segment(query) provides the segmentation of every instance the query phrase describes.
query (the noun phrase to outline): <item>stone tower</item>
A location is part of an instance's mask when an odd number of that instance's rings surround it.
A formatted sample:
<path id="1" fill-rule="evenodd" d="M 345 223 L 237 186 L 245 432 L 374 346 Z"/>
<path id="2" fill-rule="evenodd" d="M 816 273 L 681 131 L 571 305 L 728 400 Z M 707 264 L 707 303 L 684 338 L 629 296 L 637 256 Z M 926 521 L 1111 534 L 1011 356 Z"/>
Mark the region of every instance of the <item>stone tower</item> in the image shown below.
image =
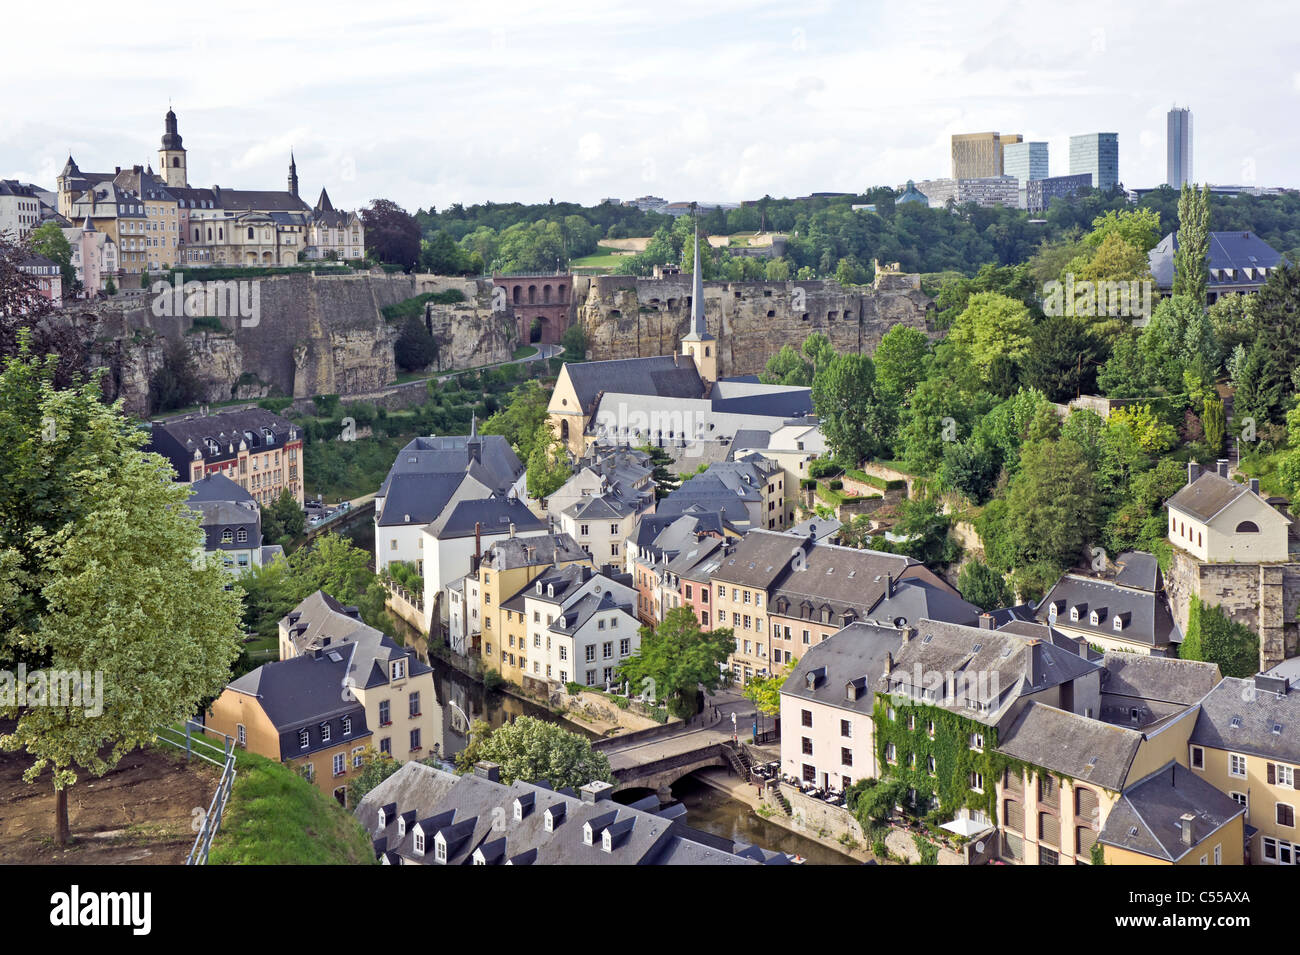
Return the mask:
<path id="1" fill-rule="evenodd" d="M 707 330 L 705 302 L 698 233 L 698 225 L 695 232 L 694 265 L 691 306 L 691 326 L 689 332 L 681 339 L 682 354 L 691 356 L 702 380 L 709 384 L 717 380 L 717 342 Z"/>
<path id="2" fill-rule="evenodd" d="M 182 138 L 178 132 L 176 114 L 169 108 L 165 118 L 165 132 L 162 138 L 159 153 L 160 167 L 163 172 L 163 179 L 168 187 L 187 188 L 187 175 L 186 152 L 182 144 Z"/>
<path id="3" fill-rule="evenodd" d="M 288 181 L 288 190 L 296 199 L 299 194 L 299 183 L 296 168 L 296 164 L 292 151 L 291 154 L 291 161 L 289 166 Z"/>

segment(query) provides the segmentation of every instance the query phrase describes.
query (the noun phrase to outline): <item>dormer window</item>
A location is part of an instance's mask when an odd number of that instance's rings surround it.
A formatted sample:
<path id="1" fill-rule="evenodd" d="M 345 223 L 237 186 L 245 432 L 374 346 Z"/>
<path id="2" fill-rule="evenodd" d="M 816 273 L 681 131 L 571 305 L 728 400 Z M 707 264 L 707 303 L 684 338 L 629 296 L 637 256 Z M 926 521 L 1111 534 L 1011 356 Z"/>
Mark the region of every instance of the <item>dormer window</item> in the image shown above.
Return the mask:
<path id="1" fill-rule="evenodd" d="M 1080 615 L 1079 608 L 1076 606 L 1071 608 L 1070 613 L 1070 620 L 1073 622 L 1078 622 Z"/>
<path id="2" fill-rule="evenodd" d="M 1120 631 L 1123 629 L 1123 622 L 1122 617 L 1117 613 L 1113 618 L 1113 630 Z"/>
<path id="3" fill-rule="evenodd" d="M 406 822 L 405 817 L 398 815 L 398 834 L 399 838 L 404 838 L 406 831 Z"/>
<path id="4" fill-rule="evenodd" d="M 440 862 L 445 863 L 447 860 L 447 844 L 445 839 L 440 832 L 435 838 L 435 858 Z"/>
<path id="5" fill-rule="evenodd" d="M 380 829 L 386 828 L 387 822 L 386 814 L 384 808 L 380 807 L 377 816 L 377 828 Z"/>
<path id="6" fill-rule="evenodd" d="M 344 736 L 350 735 L 352 731 L 352 720 L 350 716 L 345 716 L 342 720 L 342 732 Z"/>
<path id="7" fill-rule="evenodd" d="M 403 679 L 406 675 L 406 662 L 404 658 L 394 661 L 391 665 L 391 681 L 397 681 Z"/>
<path id="8" fill-rule="evenodd" d="M 589 821 L 588 823 L 584 823 L 583 834 L 584 845 L 593 845 L 593 830 Z"/>
<path id="9" fill-rule="evenodd" d="M 331 725 L 327 722 L 322 722 L 320 725 L 321 741 L 326 742 L 330 741 L 331 737 Z"/>
<path id="10" fill-rule="evenodd" d="M 308 748 L 310 741 L 309 732 L 306 728 L 299 730 L 299 744 L 301 749 L 305 749 Z"/>
<path id="11" fill-rule="evenodd" d="M 1049 605 L 1048 612 L 1048 618 L 1050 622 L 1056 622 L 1058 615 L 1058 606 L 1056 602 L 1054 602 Z"/>
<path id="12" fill-rule="evenodd" d="M 1095 626 L 1099 624 L 1099 616 L 1098 612 L 1094 610 L 1090 613 L 1089 622 L 1090 624 Z"/>
<path id="13" fill-rule="evenodd" d="M 416 855 L 424 856 L 425 850 L 425 843 L 423 831 L 417 829 L 414 834 L 413 838 L 414 842 L 414 851 Z"/>
<path id="14" fill-rule="evenodd" d="M 233 542 L 233 532 L 229 529 L 225 529 L 222 533 L 221 542 L 227 544 Z"/>

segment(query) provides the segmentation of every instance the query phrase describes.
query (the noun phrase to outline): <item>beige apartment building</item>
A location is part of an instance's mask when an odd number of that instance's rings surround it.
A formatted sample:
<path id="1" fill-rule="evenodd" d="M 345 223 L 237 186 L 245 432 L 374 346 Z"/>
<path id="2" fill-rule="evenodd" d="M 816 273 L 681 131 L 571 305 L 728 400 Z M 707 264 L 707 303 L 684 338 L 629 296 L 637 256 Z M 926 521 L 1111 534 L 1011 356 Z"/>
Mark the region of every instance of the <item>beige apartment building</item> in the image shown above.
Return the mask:
<path id="1" fill-rule="evenodd" d="M 952 179 L 969 179 L 999 177 L 1004 175 L 1003 149 L 1006 145 L 1023 142 L 1021 134 L 1001 134 L 997 132 L 955 134 L 951 136 L 952 158 Z"/>

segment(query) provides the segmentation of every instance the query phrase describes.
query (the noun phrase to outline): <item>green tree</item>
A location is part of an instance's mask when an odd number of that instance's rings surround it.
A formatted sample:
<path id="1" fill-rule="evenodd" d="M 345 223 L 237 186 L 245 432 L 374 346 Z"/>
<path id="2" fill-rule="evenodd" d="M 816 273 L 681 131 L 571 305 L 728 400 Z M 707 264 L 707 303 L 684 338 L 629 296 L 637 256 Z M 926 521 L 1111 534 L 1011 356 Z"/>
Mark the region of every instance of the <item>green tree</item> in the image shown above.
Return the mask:
<path id="1" fill-rule="evenodd" d="M 689 607 L 678 607 L 669 611 L 656 628 L 642 627 L 640 648 L 618 667 L 617 676 L 620 681 L 627 681 L 634 691 L 647 692 L 655 700 L 666 700 L 669 712 L 685 720 L 697 712 L 696 696 L 700 685 L 710 691 L 717 688 L 723 679 L 719 666 L 727 660 L 735 646 L 733 630 L 729 627 L 702 632 L 694 613 Z"/>
<path id="2" fill-rule="evenodd" d="M 368 793 L 399 769 L 401 764 L 389 754 L 377 751 L 368 745 L 362 755 L 362 766 L 358 769 L 350 769 L 347 787 L 347 807 L 355 809 Z"/>
<path id="3" fill-rule="evenodd" d="M 1069 315 L 1045 318 L 1035 326 L 1030 335 L 1031 345 L 1021 360 L 1021 380 L 1026 386 L 1040 390 L 1052 402 L 1065 402 L 1078 396 L 1096 393 L 1098 371 L 1109 355 L 1109 347 L 1086 323 Z"/>
<path id="4" fill-rule="evenodd" d="M 968 349 L 977 365 L 987 370 L 995 358 L 1002 357 L 1016 362 L 1026 353 L 1031 342 L 1032 316 L 1023 303 L 996 292 L 982 292 L 971 296 L 966 307 L 956 319 L 949 336 L 954 343 Z"/>
<path id="5" fill-rule="evenodd" d="M 576 323 L 567 328 L 561 338 L 561 343 L 564 349 L 563 360 L 577 362 L 585 361 L 588 342 L 584 326 L 580 323 Z"/>
<path id="6" fill-rule="evenodd" d="M 551 431 L 546 410 L 551 396 L 536 379 L 531 379 L 515 387 L 506 401 L 480 428 L 482 434 L 504 436 L 521 460 L 527 463 L 539 439 L 545 439 L 545 433 Z"/>
<path id="7" fill-rule="evenodd" d="M 102 405 L 97 383 L 61 390 L 54 388 L 55 359 L 34 360 L 24 340 L 18 356 L 5 360 L 0 375 L 0 431 L 8 452 L 0 458 L 0 657 L 51 673 L 95 673 L 93 698 L 42 706 L 0 705 L 0 717 L 17 721 L 0 740 L 2 749 L 25 751 L 33 760 L 23 779 L 33 783 L 49 769 L 56 794 L 54 839 L 61 846 L 69 837 L 67 795 L 82 773 L 102 775 L 135 748 L 153 741 L 157 727 L 191 717 L 202 700 L 219 692 L 238 653 L 239 590 L 227 590 L 228 577 L 215 561 L 195 558 L 200 534 L 197 515 L 184 505 L 189 488 L 172 482 L 170 471 L 159 458 L 140 449 L 147 436 L 122 414 L 121 406 Z"/>
<path id="8" fill-rule="evenodd" d="M 870 358 L 860 354 L 838 355 L 817 372 L 812 387 L 812 401 L 828 446 L 846 466 L 855 466 L 863 459 L 879 453 L 885 446 L 886 437 L 892 429 L 888 409 L 877 393 L 874 366 Z"/>
<path id="9" fill-rule="evenodd" d="M 637 448 L 648 455 L 650 459 L 649 464 L 653 468 L 651 479 L 655 486 L 656 500 L 660 500 L 678 488 L 680 484 L 680 479 L 672 469 L 674 463 L 672 458 L 664 448 L 648 444 Z"/>
<path id="10" fill-rule="evenodd" d="M 1252 296 L 1251 308 L 1258 321 L 1259 334 L 1256 341 L 1264 340 L 1275 358 L 1264 383 L 1265 389 L 1287 386 L 1290 370 L 1300 365 L 1300 262 L 1293 260 L 1284 260 L 1270 271 L 1264 286 Z M 1238 414 L 1234 406 L 1234 418 Z"/>
<path id="11" fill-rule="evenodd" d="M 1191 183 L 1184 183 L 1178 205 L 1179 226 L 1174 257 L 1173 295 L 1185 295 L 1200 306 L 1204 306 L 1209 277 L 1208 268 L 1209 233 L 1209 185 L 1205 185 L 1199 193 Z"/>
<path id="12" fill-rule="evenodd" d="M 196 403 L 202 396 L 202 389 L 199 382 L 194 357 L 185 338 L 167 339 L 163 353 L 163 363 L 150 378 L 149 395 L 150 407 L 153 412 L 176 410 Z"/>
<path id="13" fill-rule="evenodd" d="M 438 358 L 438 344 L 428 330 L 422 318 L 418 316 L 410 316 L 404 322 L 394 346 L 394 360 L 398 367 L 409 372 L 425 370 Z"/>
<path id="14" fill-rule="evenodd" d="M 1003 577 L 985 563 L 977 560 L 970 560 L 963 566 L 958 579 L 958 588 L 964 599 L 986 611 L 1008 607 L 1011 602 L 1011 595 Z"/>
<path id="15" fill-rule="evenodd" d="M 1220 606 L 1206 606 L 1198 597 L 1193 596 L 1189 613 L 1189 621 L 1186 635 L 1179 649 L 1179 658 L 1216 663 L 1224 677 L 1249 678 L 1257 672 L 1260 664 L 1258 635 L 1248 627 L 1230 619 Z"/>
<path id="16" fill-rule="evenodd" d="M 765 383 L 792 386 L 811 386 L 813 379 L 812 365 L 803 359 L 793 346 L 786 343 L 777 354 L 768 359 L 764 370 L 759 379 Z"/>
<path id="17" fill-rule="evenodd" d="M 305 527 L 305 515 L 294 496 L 288 489 L 284 489 L 278 497 L 268 505 L 262 506 L 262 530 L 264 540 L 284 545 L 303 534 Z"/>
<path id="18" fill-rule="evenodd" d="M 1109 210 L 1092 221 L 1092 231 L 1082 239 L 1084 244 L 1097 249 L 1110 235 L 1115 235 L 1144 255 L 1154 248 L 1160 237 L 1160 214 L 1156 211 L 1145 207 L 1125 210 Z"/>
<path id="19" fill-rule="evenodd" d="M 1225 410 L 1223 400 L 1216 395 L 1205 399 L 1201 419 L 1205 434 L 1205 441 L 1212 454 L 1216 457 L 1222 452 L 1226 435 L 1226 429 Z"/>
<path id="20" fill-rule="evenodd" d="M 889 329 L 882 338 L 872 357 L 880 391 L 898 405 L 906 399 L 924 377 L 925 361 L 931 350 L 930 340 L 922 330 L 899 324 Z"/>
<path id="21" fill-rule="evenodd" d="M 608 758 L 604 753 L 593 750 L 590 740 L 566 730 L 555 724 L 527 716 L 521 716 L 492 730 L 482 719 L 471 724 L 471 743 L 455 757 L 458 772 L 469 772 L 478 761 L 489 761 L 498 764 L 502 781 L 508 784 L 517 781 L 532 782 L 546 780 L 556 789 L 568 787 L 576 789 L 594 781 L 611 782 L 612 775 Z"/>
<path id="22" fill-rule="evenodd" d="M 837 355 L 833 345 L 825 334 L 816 332 L 809 335 L 802 344 L 801 350 L 803 354 L 812 363 L 814 375 L 829 365 Z"/>
<path id="23" fill-rule="evenodd" d="M 33 252 L 51 260 L 60 267 L 64 297 L 70 297 L 79 286 L 72 260 L 72 249 L 68 240 L 56 222 L 46 221 L 30 232 L 27 238 L 28 247 Z"/>
<path id="24" fill-rule="evenodd" d="M 781 690 L 789 674 L 797 664 L 797 659 L 787 664 L 784 672 L 776 676 L 755 677 L 746 684 L 743 691 L 743 697 L 753 702 L 758 710 L 765 715 L 774 717 L 779 715 Z"/>
<path id="25" fill-rule="evenodd" d="M 535 434 L 533 446 L 527 460 L 526 481 L 527 492 L 530 497 L 538 500 L 546 498 L 564 485 L 572 474 L 566 451 L 548 424 L 544 424 Z"/>
<path id="26" fill-rule="evenodd" d="M 1085 545 L 1094 538 L 1097 528 L 1097 495 L 1092 472 L 1081 448 L 1074 441 L 1058 439 L 1029 443 L 1021 452 L 1020 470 L 1009 485 L 1005 497 L 993 499 L 977 519 L 977 528 L 983 537 L 989 562 L 997 570 L 1014 572 L 1020 598 L 1037 597 L 1063 570 L 1085 555 Z"/>

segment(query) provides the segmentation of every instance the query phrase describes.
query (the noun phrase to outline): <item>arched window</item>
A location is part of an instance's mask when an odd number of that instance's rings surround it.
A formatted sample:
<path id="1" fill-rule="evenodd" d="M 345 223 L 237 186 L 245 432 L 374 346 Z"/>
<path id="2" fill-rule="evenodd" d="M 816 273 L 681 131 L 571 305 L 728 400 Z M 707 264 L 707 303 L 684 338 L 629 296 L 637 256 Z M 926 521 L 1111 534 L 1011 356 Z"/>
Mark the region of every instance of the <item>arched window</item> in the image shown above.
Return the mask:
<path id="1" fill-rule="evenodd" d="M 255 232 L 253 227 L 248 227 L 247 233 L 247 238 L 251 240 L 255 238 Z"/>
<path id="2" fill-rule="evenodd" d="M 1258 533 L 1259 529 L 1258 525 L 1251 521 L 1243 521 L 1237 525 L 1236 530 L 1237 533 Z"/>

